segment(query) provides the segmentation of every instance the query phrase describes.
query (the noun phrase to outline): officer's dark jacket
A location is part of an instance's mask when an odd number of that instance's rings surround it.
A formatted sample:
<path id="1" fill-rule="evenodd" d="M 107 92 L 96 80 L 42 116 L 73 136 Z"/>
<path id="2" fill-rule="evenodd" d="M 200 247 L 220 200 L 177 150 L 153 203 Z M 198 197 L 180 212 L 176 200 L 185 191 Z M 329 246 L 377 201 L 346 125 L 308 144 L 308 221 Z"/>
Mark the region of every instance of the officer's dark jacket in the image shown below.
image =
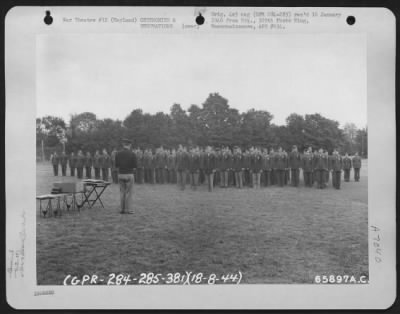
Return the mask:
<path id="1" fill-rule="evenodd" d="M 101 155 L 100 157 L 100 154 L 97 153 L 93 158 L 93 167 L 96 168 L 101 168 L 100 159 Z"/>
<path id="2" fill-rule="evenodd" d="M 76 168 L 76 163 L 77 159 L 76 161 L 76 156 L 71 154 L 71 156 L 69 158 L 69 164 L 70 168 Z"/>
<path id="3" fill-rule="evenodd" d="M 86 154 L 85 159 L 84 166 L 87 167 L 92 167 L 92 157 L 89 155 L 88 157 Z"/>
<path id="4" fill-rule="evenodd" d="M 187 170 L 189 167 L 189 156 L 187 152 L 182 151 L 178 151 L 176 154 L 176 168 L 178 171 Z"/>
<path id="5" fill-rule="evenodd" d="M 146 169 L 150 169 L 151 168 L 152 160 L 152 156 L 149 152 L 145 152 L 144 155 L 144 166 Z"/>
<path id="6" fill-rule="evenodd" d="M 314 155 L 313 164 L 313 168 L 317 170 L 328 170 L 328 157 L 324 154 L 319 154 L 319 153 Z"/>
<path id="7" fill-rule="evenodd" d="M 235 170 L 236 171 L 241 171 L 243 167 L 243 155 L 240 153 L 235 153 L 233 156 L 232 166 Z"/>
<path id="8" fill-rule="evenodd" d="M 75 163 L 76 168 L 83 168 L 84 166 L 85 161 L 85 157 L 82 155 L 78 154 L 76 157 L 76 165 Z"/>
<path id="9" fill-rule="evenodd" d="M 214 171 L 216 168 L 216 162 L 217 156 L 215 155 L 216 154 L 212 152 L 210 153 L 205 153 L 204 156 L 204 169 L 206 173 L 210 173 Z"/>
<path id="10" fill-rule="evenodd" d="M 243 156 L 243 168 L 246 169 L 250 169 L 251 165 L 251 157 L 250 153 L 244 153 Z"/>
<path id="11" fill-rule="evenodd" d="M 361 168 L 361 157 L 359 156 L 354 156 L 352 160 L 352 162 L 353 168 Z"/>
<path id="12" fill-rule="evenodd" d="M 329 168 L 334 171 L 341 171 L 342 169 L 342 159 L 340 155 L 332 155 L 330 158 L 330 166 Z"/>
<path id="13" fill-rule="evenodd" d="M 299 152 L 291 152 L 289 155 L 289 167 L 292 169 L 297 169 L 301 168 L 301 157 Z"/>
<path id="14" fill-rule="evenodd" d="M 175 156 L 173 154 L 169 154 L 167 158 L 167 166 L 169 170 L 171 170 L 175 169 Z"/>
<path id="15" fill-rule="evenodd" d="M 262 170 L 263 163 L 263 159 L 261 154 L 259 153 L 253 153 L 250 160 L 251 162 L 250 169 L 253 171 L 258 172 Z"/>
<path id="16" fill-rule="evenodd" d="M 343 160 L 343 169 L 346 170 L 351 169 L 352 165 L 352 163 L 350 157 L 343 157 L 342 162 Z"/>
<path id="17" fill-rule="evenodd" d="M 275 159 L 276 165 L 276 169 L 281 170 L 285 170 L 288 166 L 288 159 L 286 154 L 284 153 L 277 153 Z"/>
<path id="18" fill-rule="evenodd" d="M 313 155 L 308 153 L 306 154 L 304 154 L 302 158 L 302 167 L 304 172 L 312 172 L 313 170 Z"/>
<path id="19" fill-rule="evenodd" d="M 232 159 L 232 155 L 230 153 L 226 153 L 221 154 L 220 161 L 220 166 L 219 168 L 223 171 L 225 171 L 232 168 L 232 163 L 233 163 Z"/>
<path id="20" fill-rule="evenodd" d="M 265 170 L 271 170 L 271 160 L 269 155 L 267 154 L 263 154 L 262 158 L 263 160 L 263 165 L 262 169 Z"/>
<path id="21" fill-rule="evenodd" d="M 65 165 L 63 166 L 67 165 L 68 161 L 68 156 L 64 153 L 63 153 L 60 158 L 61 165 Z"/>
<path id="22" fill-rule="evenodd" d="M 131 174 L 133 173 L 135 168 L 137 168 L 137 159 L 135 154 L 131 151 L 127 149 L 123 149 L 122 151 L 117 152 L 115 159 L 115 165 L 118 170 L 119 174 Z"/>
<path id="23" fill-rule="evenodd" d="M 59 154 L 53 154 L 52 156 L 52 160 L 51 160 L 53 165 L 58 165 L 60 161 L 60 159 L 58 155 Z"/>
<path id="24" fill-rule="evenodd" d="M 200 154 L 196 153 L 191 153 L 189 157 L 189 170 L 192 172 L 198 171 L 200 168 Z"/>

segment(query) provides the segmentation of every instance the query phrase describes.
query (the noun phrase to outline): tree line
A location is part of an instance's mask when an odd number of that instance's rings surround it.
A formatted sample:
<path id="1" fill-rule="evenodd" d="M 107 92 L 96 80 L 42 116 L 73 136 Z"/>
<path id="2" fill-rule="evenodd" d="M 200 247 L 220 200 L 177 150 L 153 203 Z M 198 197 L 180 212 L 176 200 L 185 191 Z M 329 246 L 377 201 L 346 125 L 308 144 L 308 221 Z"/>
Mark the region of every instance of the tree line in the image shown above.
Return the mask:
<path id="1" fill-rule="evenodd" d="M 308 147 L 323 148 L 331 152 L 335 147 L 342 152 L 352 154 L 356 152 L 367 157 L 368 128 L 359 129 L 352 123 L 345 124 L 343 128 L 339 128 L 339 122 L 323 117 L 320 113 L 301 115 L 293 113 L 286 118 L 286 124 L 279 126 L 271 123 L 273 116 L 269 111 L 252 109 L 242 113 L 236 109 L 229 106 L 227 99 L 217 93 L 211 93 L 201 106 L 191 105 L 187 111 L 183 109 L 180 104 L 173 104 L 169 113 L 158 112 L 154 114 L 144 113 L 142 109 L 134 109 L 123 121 L 110 119 L 98 119 L 94 113 L 88 112 L 71 115 L 68 125 L 61 117 L 47 116 L 36 119 L 37 156 L 41 157 L 43 152 L 47 160 L 54 150 L 70 152 L 79 150 L 92 151 L 105 148 L 110 149 L 120 147 L 120 138 L 125 137 L 131 139 L 136 147 L 154 149 L 161 146 L 168 148 L 176 147 L 180 144 L 188 146 L 196 145 L 203 146 L 239 146 L 243 148 L 256 147 L 281 147 L 289 151 L 292 145 L 296 145 L 302 150 Z"/>

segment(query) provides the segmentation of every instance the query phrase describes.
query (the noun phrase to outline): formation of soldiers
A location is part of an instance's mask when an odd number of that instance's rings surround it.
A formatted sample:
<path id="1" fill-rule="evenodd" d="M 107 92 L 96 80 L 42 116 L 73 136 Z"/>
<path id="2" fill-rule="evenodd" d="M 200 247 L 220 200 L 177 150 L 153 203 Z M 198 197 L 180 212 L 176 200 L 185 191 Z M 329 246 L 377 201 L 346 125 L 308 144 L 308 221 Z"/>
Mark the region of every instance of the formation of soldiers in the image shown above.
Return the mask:
<path id="1" fill-rule="evenodd" d="M 142 184 L 163 184 L 172 183 L 177 184 L 183 190 L 188 183 L 194 190 L 200 185 L 207 184 L 209 192 L 213 190 L 216 185 L 225 188 L 232 186 L 239 188 L 248 187 L 257 188 L 275 185 L 282 187 L 288 185 L 298 187 L 300 183 L 300 169 L 302 169 L 304 184 L 307 188 L 315 186 L 320 189 L 326 188 L 331 176 L 333 188 L 340 189 L 342 170 L 344 174 L 344 181 L 349 182 L 351 169 L 354 169 L 354 179 L 357 183 L 360 179 L 361 159 L 357 152 L 352 158 L 347 153 L 343 156 L 335 149 L 330 156 L 326 150 L 321 149 L 313 151 L 311 147 L 300 153 L 296 146 L 292 146 L 292 151 L 288 153 L 279 146 L 278 150 L 254 147 L 242 151 L 240 147 L 235 147 L 232 151 L 229 147 L 215 148 L 208 146 L 203 149 L 197 146 L 189 149 L 179 144 L 178 149 L 165 149 L 161 147 L 153 151 L 149 149 L 133 149 L 137 159 L 137 167 L 135 171 L 135 183 Z M 93 178 L 108 181 L 111 173 L 112 183 L 118 183 L 118 170 L 115 165 L 116 148 L 109 154 L 105 148 L 102 152 L 96 151 L 93 155 L 89 152 L 83 153 L 80 149 L 76 154 L 72 152 L 69 156 L 64 152 L 59 155 L 55 151 L 51 157 L 55 177 L 57 177 L 60 165 L 62 175 L 67 176 L 67 164 L 69 167 L 71 176 L 75 176 L 75 169 L 78 178 Z M 91 175 L 94 168 L 94 176 Z"/>

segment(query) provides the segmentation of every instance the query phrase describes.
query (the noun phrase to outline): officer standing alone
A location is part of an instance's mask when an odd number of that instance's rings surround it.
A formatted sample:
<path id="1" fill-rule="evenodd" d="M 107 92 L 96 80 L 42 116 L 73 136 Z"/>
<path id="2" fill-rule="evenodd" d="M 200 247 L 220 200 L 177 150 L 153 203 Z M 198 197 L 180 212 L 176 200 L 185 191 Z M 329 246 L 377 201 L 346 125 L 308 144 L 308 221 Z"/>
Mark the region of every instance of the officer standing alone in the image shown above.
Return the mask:
<path id="1" fill-rule="evenodd" d="M 135 154 L 131 151 L 131 143 L 127 138 L 122 140 L 123 149 L 116 153 L 115 160 L 115 166 L 118 170 L 118 180 L 120 188 L 120 197 L 121 207 L 120 214 L 132 214 L 134 213 L 132 209 L 133 203 L 134 172 L 137 167 L 137 162 Z"/>

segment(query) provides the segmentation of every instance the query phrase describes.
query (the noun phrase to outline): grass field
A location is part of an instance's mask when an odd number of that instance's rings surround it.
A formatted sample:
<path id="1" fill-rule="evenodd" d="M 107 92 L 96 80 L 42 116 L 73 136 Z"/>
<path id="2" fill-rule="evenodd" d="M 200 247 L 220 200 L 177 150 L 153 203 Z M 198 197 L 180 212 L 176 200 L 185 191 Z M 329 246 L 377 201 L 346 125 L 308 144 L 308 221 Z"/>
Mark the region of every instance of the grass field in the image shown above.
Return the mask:
<path id="1" fill-rule="evenodd" d="M 367 164 L 365 160 L 361 172 L 361 181 L 356 183 L 352 177 L 350 183 L 342 182 L 341 190 L 333 189 L 330 181 L 328 189 L 305 188 L 301 181 L 301 187 L 270 187 L 257 190 L 246 188 L 239 190 L 234 188 L 222 189 L 217 188 L 210 194 L 204 185 L 196 191 L 189 190 L 179 191 L 175 185 L 135 185 L 135 215 L 119 215 L 119 188 L 115 184 L 106 190 L 102 198 L 105 209 L 97 205 L 90 209 L 66 212 L 59 218 L 41 218 L 37 206 L 37 280 L 40 285 L 61 285 L 67 274 L 75 275 L 94 274 L 107 278 L 110 273 L 124 273 L 136 275 L 142 272 L 162 273 L 191 271 L 195 273 L 202 272 L 207 275 L 213 273 L 219 275 L 241 271 L 243 275 L 242 283 L 312 283 L 316 275 L 368 275 L 368 225 Z M 50 164 L 37 163 L 37 194 L 49 194 L 53 182 L 72 178 L 53 177 Z"/>

